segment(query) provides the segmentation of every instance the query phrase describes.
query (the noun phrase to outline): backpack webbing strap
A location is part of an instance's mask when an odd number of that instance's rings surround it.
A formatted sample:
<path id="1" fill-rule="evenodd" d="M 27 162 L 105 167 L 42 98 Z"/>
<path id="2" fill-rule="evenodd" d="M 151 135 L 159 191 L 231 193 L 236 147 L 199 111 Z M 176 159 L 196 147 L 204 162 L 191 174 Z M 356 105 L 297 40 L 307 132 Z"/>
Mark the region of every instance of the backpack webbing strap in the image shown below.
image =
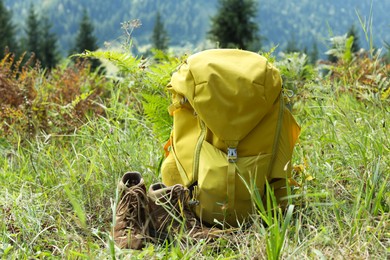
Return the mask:
<path id="1" fill-rule="evenodd" d="M 272 151 L 272 156 L 269 165 L 267 175 L 268 178 L 271 175 L 273 166 L 275 161 L 277 152 L 279 145 L 280 134 L 282 126 L 284 110 L 284 101 L 282 91 L 280 94 L 280 102 L 278 118 L 273 146 Z"/>
<path id="2" fill-rule="evenodd" d="M 187 98 L 178 94 L 175 94 L 179 97 L 177 101 L 173 102 L 170 106 L 169 104 L 168 111 L 171 116 L 173 116 L 173 112 L 182 107 L 183 107 L 183 105 L 187 102 Z"/>
<path id="3" fill-rule="evenodd" d="M 191 182 L 189 180 L 187 175 L 183 167 L 178 159 L 173 145 L 171 145 L 171 150 L 170 152 L 172 153 L 176 163 L 177 168 L 183 183 L 186 185 Z"/>
<path id="4" fill-rule="evenodd" d="M 225 142 L 228 146 L 228 150 L 227 157 L 228 161 L 227 182 L 227 204 L 229 208 L 234 208 L 235 204 L 235 183 L 236 169 L 237 151 L 238 141 L 225 141 Z"/>
<path id="5" fill-rule="evenodd" d="M 227 204 L 229 208 L 234 208 L 235 204 L 235 183 L 236 167 L 234 162 L 230 162 L 228 163 L 227 182 L 227 200 L 228 198 Z"/>

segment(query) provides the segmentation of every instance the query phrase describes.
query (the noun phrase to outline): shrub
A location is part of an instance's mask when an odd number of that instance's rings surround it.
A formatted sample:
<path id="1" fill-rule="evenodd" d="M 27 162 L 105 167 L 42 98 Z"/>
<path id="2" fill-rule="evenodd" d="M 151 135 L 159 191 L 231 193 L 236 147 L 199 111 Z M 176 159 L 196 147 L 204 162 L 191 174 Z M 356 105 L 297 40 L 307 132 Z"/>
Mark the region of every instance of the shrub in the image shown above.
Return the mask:
<path id="1" fill-rule="evenodd" d="M 337 37 L 338 43 L 334 49 L 330 49 L 327 53 L 336 56 L 337 58 L 334 62 L 328 61 L 321 62 L 322 67 L 328 71 L 329 71 L 330 80 L 340 87 L 336 90 L 339 92 L 349 92 L 359 99 L 366 99 L 373 95 L 383 100 L 390 98 L 390 82 L 389 78 L 390 72 L 390 66 L 385 64 L 385 60 L 378 51 L 375 52 L 362 50 L 356 53 L 352 53 L 351 50 L 353 43 L 353 37 Z"/>
<path id="2" fill-rule="evenodd" d="M 110 83 L 98 74 L 91 73 L 89 64 L 85 62 L 77 62 L 74 64 L 66 64 L 62 67 L 58 67 L 49 72 L 42 70 L 38 64 L 30 64 L 33 57 L 21 66 L 24 56 L 15 62 L 13 55 L 9 53 L 1 60 L 0 67 L 0 99 L 2 108 L 0 114 L 0 131 L 3 136 L 12 136 L 12 132 L 16 132 L 24 138 L 29 138 L 42 131 L 48 134 L 62 134 L 71 132 L 81 125 L 85 123 L 88 116 L 103 115 L 105 110 L 101 107 L 102 99 L 106 97 L 107 89 Z"/>

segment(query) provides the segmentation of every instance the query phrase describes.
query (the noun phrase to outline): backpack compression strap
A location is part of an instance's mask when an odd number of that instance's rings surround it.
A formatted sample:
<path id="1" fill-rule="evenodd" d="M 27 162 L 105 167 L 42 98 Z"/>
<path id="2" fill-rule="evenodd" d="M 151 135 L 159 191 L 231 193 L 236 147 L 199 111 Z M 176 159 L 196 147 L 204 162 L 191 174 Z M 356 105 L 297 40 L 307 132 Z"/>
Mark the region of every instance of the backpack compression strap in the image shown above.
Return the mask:
<path id="1" fill-rule="evenodd" d="M 227 156 L 228 162 L 227 183 L 227 191 L 228 207 L 230 208 L 234 208 L 235 204 L 235 182 L 236 168 L 237 152 L 238 141 L 228 141 L 230 142 L 225 142 L 228 146 L 228 152 Z"/>
<path id="2" fill-rule="evenodd" d="M 228 207 L 233 209 L 235 205 L 235 187 L 236 169 L 236 165 L 235 163 L 238 157 L 237 151 L 238 141 L 225 141 L 228 147 L 228 155 L 227 153 L 228 159 L 227 185 Z M 282 126 L 284 110 L 284 102 L 282 92 L 280 94 L 279 102 L 280 102 L 278 118 L 275 131 L 276 131 L 272 151 L 272 156 L 269 165 L 267 173 L 267 177 L 271 175 L 272 170 L 276 157 L 277 152 L 279 145 L 280 134 Z"/>

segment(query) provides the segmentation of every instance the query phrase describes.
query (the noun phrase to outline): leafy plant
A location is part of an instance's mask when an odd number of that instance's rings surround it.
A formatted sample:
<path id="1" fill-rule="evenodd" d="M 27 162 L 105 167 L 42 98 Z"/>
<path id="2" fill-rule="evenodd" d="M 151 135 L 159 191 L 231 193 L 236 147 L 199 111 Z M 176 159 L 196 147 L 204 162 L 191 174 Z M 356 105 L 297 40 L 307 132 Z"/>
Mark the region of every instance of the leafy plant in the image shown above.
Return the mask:
<path id="1" fill-rule="evenodd" d="M 333 58 L 329 60 L 335 62 L 342 59 L 343 63 L 344 64 L 348 64 L 352 59 L 352 48 L 354 40 L 354 36 L 348 36 L 346 33 L 345 35 L 332 37 L 330 40 L 332 47 L 325 53 L 328 55 Z"/>
<path id="2" fill-rule="evenodd" d="M 252 198 L 258 210 L 257 214 L 258 213 L 261 219 L 264 223 L 264 226 L 261 226 L 262 233 L 265 234 L 267 258 L 276 260 L 281 258 L 283 248 L 286 242 L 287 233 L 289 228 L 290 223 L 292 218 L 294 209 L 294 205 L 288 205 L 285 215 L 281 207 L 279 207 L 275 196 L 273 191 L 267 181 L 265 189 L 265 199 L 260 195 L 256 189 L 251 189 L 255 192 L 253 193 Z"/>
<path id="3" fill-rule="evenodd" d="M 308 62 L 308 58 L 305 53 L 292 53 L 282 54 L 282 59 L 276 62 L 275 65 L 279 69 L 282 76 L 283 83 L 283 87 L 286 93 L 287 102 L 290 106 L 295 103 L 299 100 L 305 98 L 309 95 L 308 90 L 305 86 L 310 82 L 314 81 L 316 77 L 317 73 L 313 66 Z"/>
<path id="4" fill-rule="evenodd" d="M 353 37 L 346 38 L 345 36 L 331 38 L 337 43 L 335 48 L 331 49 L 326 53 L 334 55 L 338 58 L 336 62 L 322 62 L 323 68 L 328 70 L 330 78 L 333 82 L 341 82 L 340 86 L 337 90 L 337 92 L 350 92 L 359 99 L 365 100 L 373 96 L 384 100 L 389 98 L 390 91 L 389 70 L 390 68 L 386 64 L 379 51 L 375 52 L 362 51 L 358 53 L 352 53 Z"/>
<path id="5" fill-rule="evenodd" d="M 170 97 L 165 88 L 168 83 L 173 72 L 181 62 L 179 58 L 171 57 L 158 50 L 154 50 L 154 56 L 146 60 L 135 57 L 126 51 L 113 50 L 102 51 L 86 52 L 80 55 L 80 57 L 96 58 L 104 60 L 112 64 L 116 67 L 117 71 L 111 78 L 120 82 L 122 86 L 127 86 L 126 96 L 132 101 L 132 110 L 137 112 L 139 121 L 147 120 L 145 123 L 150 124 L 154 131 L 156 138 L 162 143 L 168 139 L 172 123 L 172 119 L 168 113 L 168 107 L 170 103 Z"/>

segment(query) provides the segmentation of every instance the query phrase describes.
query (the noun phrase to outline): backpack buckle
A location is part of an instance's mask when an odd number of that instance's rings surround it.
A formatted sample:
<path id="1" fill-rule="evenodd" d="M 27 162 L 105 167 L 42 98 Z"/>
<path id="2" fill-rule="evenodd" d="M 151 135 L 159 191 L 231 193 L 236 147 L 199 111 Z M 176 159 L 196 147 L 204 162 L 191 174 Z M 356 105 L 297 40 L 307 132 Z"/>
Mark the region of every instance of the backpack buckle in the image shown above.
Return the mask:
<path id="1" fill-rule="evenodd" d="M 180 104 L 183 105 L 188 102 L 188 100 L 185 96 L 180 100 Z"/>
<path id="2" fill-rule="evenodd" d="M 236 162 L 237 158 L 237 148 L 234 148 L 228 147 L 228 152 L 227 154 L 228 160 L 231 164 L 232 163 Z"/>

